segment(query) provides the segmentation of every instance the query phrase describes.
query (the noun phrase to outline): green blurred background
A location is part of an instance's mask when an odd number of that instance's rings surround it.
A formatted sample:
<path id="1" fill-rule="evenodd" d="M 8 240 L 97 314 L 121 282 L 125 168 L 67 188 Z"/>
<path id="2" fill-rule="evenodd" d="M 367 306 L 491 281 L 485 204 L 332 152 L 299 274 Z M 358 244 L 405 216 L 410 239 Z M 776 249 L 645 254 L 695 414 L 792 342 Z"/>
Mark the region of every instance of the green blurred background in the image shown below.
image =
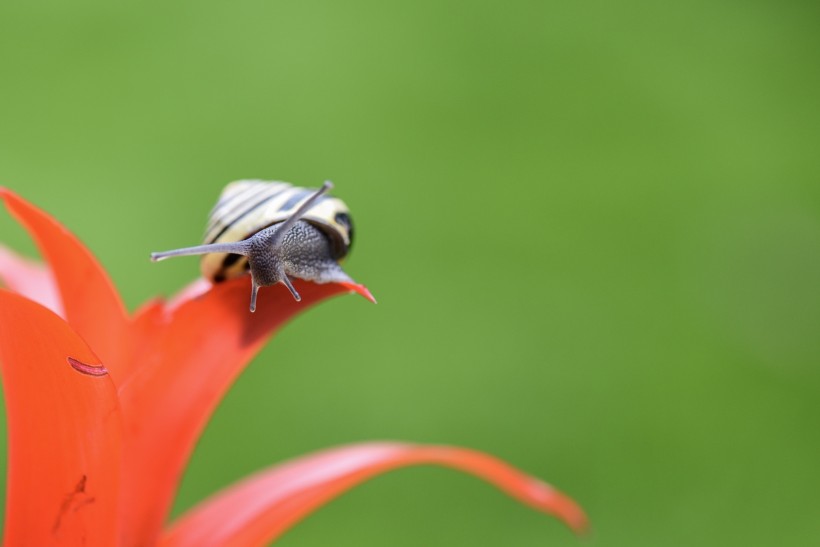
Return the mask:
<path id="1" fill-rule="evenodd" d="M 406 470 L 373 481 L 328 506 L 289 532 L 280 545 L 478 545 L 725 546 L 816 545 L 820 534 L 820 287 L 820 6 L 813 2 L 638 2 L 272 1 L 188 2 L 5 2 L 0 5 L 0 181 L 59 217 L 87 243 L 108 269 L 132 309 L 154 294 L 171 294 L 199 273 L 195 258 L 151 265 L 148 252 L 198 243 L 206 214 L 225 182 L 244 177 L 279 179 L 310 187 L 330 177 L 353 211 L 358 237 L 347 270 L 377 295 L 378 307 L 352 296 L 333 300 L 289 324 L 240 378 L 207 429 L 181 487 L 175 515 L 231 481 L 275 462 L 328 446 L 374 438 L 460 444 L 495 453 L 573 495 L 590 512 L 595 532 L 579 541 L 558 523 L 526 509 L 472 478 L 432 467 Z M 1 239 L 31 254 L 34 246 L 4 214 Z"/>

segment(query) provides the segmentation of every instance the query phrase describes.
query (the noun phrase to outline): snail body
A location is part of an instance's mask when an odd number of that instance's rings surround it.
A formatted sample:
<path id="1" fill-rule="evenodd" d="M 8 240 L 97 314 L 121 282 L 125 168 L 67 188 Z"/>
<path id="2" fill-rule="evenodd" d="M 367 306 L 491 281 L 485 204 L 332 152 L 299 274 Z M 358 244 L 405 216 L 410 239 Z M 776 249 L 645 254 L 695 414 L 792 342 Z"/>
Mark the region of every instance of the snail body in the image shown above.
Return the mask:
<path id="1" fill-rule="evenodd" d="M 320 283 L 353 281 L 342 269 L 339 263 L 348 255 L 352 241 L 353 228 L 348 208 L 342 200 L 324 194 L 333 187 L 328 180 L 319 190 L 310 190 L 285 183 L 254 180 L 243 180 L 227 184 L 209 216 L 202 245 L 151 254 L 151 260 L 157 261 L 176 256 L 202 255 L 201 268 L 204 277 L 215 283 L 245 275 L 250 271 L 252 282 L 251 311 L 255 311 L 258 288 L 283 283 L 298 302 L 301 298 L 290 282 L 289 276 Z"/>

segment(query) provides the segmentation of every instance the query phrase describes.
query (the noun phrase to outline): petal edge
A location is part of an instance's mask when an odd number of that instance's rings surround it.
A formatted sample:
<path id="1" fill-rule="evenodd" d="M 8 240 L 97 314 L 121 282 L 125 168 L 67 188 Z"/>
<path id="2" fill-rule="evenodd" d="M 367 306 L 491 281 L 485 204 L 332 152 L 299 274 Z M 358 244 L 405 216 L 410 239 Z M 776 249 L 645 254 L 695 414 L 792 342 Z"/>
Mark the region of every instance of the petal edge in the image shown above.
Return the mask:
<path id="1" fill-rule="evenodd" d="M 17 293 L 30 299 L 46 307 L 64 318 L 64 313 L 56 282 L 52 273 L 44 264 L 24 257 L 5 247 L 0 246 L 0 278 L 6 287 Z"/>
<path id="2" fill-rule="evenodd" d="M 0 364 L 7 409 L 9 454 L 7 500 L 4 545 L 77 545 L 106 546 L 116 544 L 116 520 L 119 491 L 121 428 L 119 408 L 113 383 L 105 374 L 88 375 L 79 373 L 69 362 L 69 357 L 96 373 L 100 370 L 99 360 L 63 320 L 39 304 L 9 291 L 0 289 Z"/>
<path id="3" fill-rule="evenodd" d="M 427 446 L 396 443 L 366 443 L 333 449 L 313 454 L 267 470 L 243 480 L 210 498 L 184 515 L 168 530 L 161 543 L 162 547 L 181 547 L 199 545 L 206 541 L 233 547 L 260 545 L 275 539 L 314 510 L 363 481 L 390 470 L 411 465 L 433 464 L 452 468 L 472 474 L 494 485 L 512 497 L 538 510 L 557 517 L 578 533 L 586 531 L 587 517 L 575 502 L 550 486 L 489 455 L 469 449 L 441 446 Z"/>
<path id="4" fill-rule="evenodd" d="M 259 304 L 256 313 L 249 313 L 250 277 L 246 276 L 213 285 L 198 280 L 166 305 L 157 304 L 143 309 L 135 321 L 135 358 L 141 364 L 118 386 L 127 432 L 123 484 L 122 524 L 127 544 L 153 544 L 160 535 L 185 465 L 208 419 L 223 395 L 245 366 L 279 327 L 300 313 L 328 298 L 350 290 L 338 284 L 316 284 L 299 280 L 293 280 L 303 300 L 297 303 L 283 286 L 266 287 L 259 295 Z"/>
<path id="5" fill-rule="evenodd" d="M 0 187 L 0 195 L 11 214 L 27 229 L 35 241 L 54 276 L 58 288 L 66 320 L 78 334 L 92 346 L 97 354 L 105 360 L 116 378 L 117 368 L 128 356 L 127 330 L 128 322 L 124 306 L 113 284 L 105 271 L 90 251 L 74 235 L 51 216 L 8 189 Z"/>

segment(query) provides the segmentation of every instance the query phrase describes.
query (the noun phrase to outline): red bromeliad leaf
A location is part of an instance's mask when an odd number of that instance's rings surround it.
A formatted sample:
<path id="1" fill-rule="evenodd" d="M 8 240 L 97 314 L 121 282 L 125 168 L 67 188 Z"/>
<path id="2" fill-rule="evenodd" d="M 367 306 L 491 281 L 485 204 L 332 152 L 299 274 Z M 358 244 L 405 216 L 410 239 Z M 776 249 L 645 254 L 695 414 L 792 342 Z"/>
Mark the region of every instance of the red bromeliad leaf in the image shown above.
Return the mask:
<path id="1" fill-rule="evenodd" d="M 50 270 L 40 263 L 23 257 L 4 247 L 0 246 L 0 279 L 6 287 L 50 309 L 59 315 L 63 316 L 62 304 L 54 278 Z"/>
<path id="2" fill-rule="evenodd" d="M 126 441 L 121 514 L 125 545 L 141 545 L 155 542 L 170 508 L 177 485 L 198 437 L 221 398 L 245 366 L 277 328 L 311 306 L 331 296 L 357 289 L 364 295 L 366 289 L 335 284 L 322 285 L 293 280 L 303 300 L 298 303 L 281 285 L 261 289 L 256 314 L 248 311 L 251 288 L 249 276 L 208 287 L 198 282 L 169 306 L 148 305 L 135 319 L 135 358 L 137 364 L 119 385 L 120 399 L 125 419 Z"/>
<path id="3" fill-rule="evenodd" d="M 89 251 L 80 241 L 53 218 L 7 189 L 0 187 L 0 195 L 9 210 L 29 231 L 49 265 L 58 286 L 65 318 L 72 327 L 105 361 L 107 366 L 117 379 L 118 367 L 126 360 L 129 350 L 127 334 L 128 322 L 125 309 L 117 292 L 105 271 Z"/>
<path id="4" fill-rule="evenodd" d="M 14 293 L 0 289 L 0 359 L 7 410 L 9 451 L 7 500 L 4 545 L 73 545 L 108 546 L 116 544 L 116 520 L 119 490 L 121 423 L 115 388 L 104 367 L 84 342 L 64 321 L 42 306 Z"/>
<path id="5" fill-rule="evenodd" d="M 216 495 L 181 517 L 165 534 L 161 543 L 162 547 L 181 547 L 208 544 L 236 547 L 246 547 L 262 545 L 278 537 L 300 520 L 327 502 L 368 479 L 394 469 L 413 465 L 432 464 L 448 467 L 472 474 L 489 482 L 521 502 L 559 518 L 578 533 L 584 531 L 587 523 L 584 513 L 572 500 L 546 484 L 515 469 L 500 460 L 480 452 L 455 447 L 413 445 L 397 443 L 366 443 L 332 449 L 297 459 L 252 476 Z"/>

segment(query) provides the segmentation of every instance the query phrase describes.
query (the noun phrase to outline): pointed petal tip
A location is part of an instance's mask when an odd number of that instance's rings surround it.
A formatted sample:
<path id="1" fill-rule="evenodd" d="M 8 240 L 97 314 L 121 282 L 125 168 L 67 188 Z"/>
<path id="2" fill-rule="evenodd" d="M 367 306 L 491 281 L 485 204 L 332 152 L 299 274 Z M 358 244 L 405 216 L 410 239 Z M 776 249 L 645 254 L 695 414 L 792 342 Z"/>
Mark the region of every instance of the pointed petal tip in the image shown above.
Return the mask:
<path id="1" fill-rule="evenodd" d="M 65 318 L 75 331 L 94 348 L 96 353 L 102 356 L 113 370 L 126 359 L 124 342 L 127 337 L 127 314 L 121 299 L 107 272 L 83 243 L 52 216 L 10 190 L 3 189 L 0 195 L 10 213 L 32 237 L 54 278 L 60 297 Z"/>
<path id="2" fill-rule="evenodd" d="M 7 206 L 11 206 L 17 202 L 24 202 L 24 199 L 16 192 L 5 186 L 0 186 L 0 198 L 6 202 Z"/>
<path id="3" fill-rule="evenodd" d="M 346 288 L 350 291 L 358 294 L 376 305 L 377 302 L 375 298 L 369 290 L 363 285 L 353 282 L 342 282 L 339 284 Z"/>
<path id="4" fill-rule="evenodd" d="M 0 199 L 3 199 L 5 201 L 9 198 L 19 198 L 19 196 L 14 192 L 8 188 L 4 186 L 0 186 Z"/>
<path id="5" fill-rule="evenodd" d="M 206 540 L 221 544 L 252 545 L 273 541 L 307 515 L 354 487 L 388 471 L 415 465 L 441 465 L 473 475 L 492 484 L 515 499 L 541 512 L 558 518 L 579 536 L 588 530 L 586 514 L 572 499 L 545 483 L 488 454 L 457 447 L 372 442 L 339 447 L 304 456 L 254 475 L 210 498 L 172 524 L 160 545 L 164 547 L 184 547 L 201 545 Z"/>
<path id="6" fill-rule="evenodd" d="M 567 496 L 559 492 L 547 484 L 534 478 L 527 493 L 529 500 L 536 508 L 545 513 L 554 515 L 566 524 L 576 535 L 586 535 L 589 531 L 589 519 L 579 505 Z"/>

